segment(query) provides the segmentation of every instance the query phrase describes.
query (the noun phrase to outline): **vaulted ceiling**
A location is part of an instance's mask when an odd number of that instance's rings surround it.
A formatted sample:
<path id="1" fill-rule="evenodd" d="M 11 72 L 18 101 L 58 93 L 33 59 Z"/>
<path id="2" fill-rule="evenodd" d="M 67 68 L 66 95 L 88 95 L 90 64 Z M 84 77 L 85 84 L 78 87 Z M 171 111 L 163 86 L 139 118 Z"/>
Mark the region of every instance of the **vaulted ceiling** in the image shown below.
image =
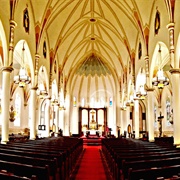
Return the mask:
<path id="1" fill-rule="evenodd" d="M 85 92 L 89 93 L 89 97 L 96 89 L 96 93 L 100 87 L 113 94 L 115 92 L 117 80 L 123 73 L 124 69 L 128 64 L 130 58 L 135 51 L 139 38 L 145 39 L 145 27 L 149 25 L 151 18 L 151 12 L 155 2 L 155 0 L 47 0 L 30 0 L 36 25 L 41 27 L 41 32 L 46 33 L 50 51 L 52 51 L 58 60 L 58 63 L 69 78 L 71 76 L 71 89 L 78 92 L 74 92 L 80 97 L 83 91 L 81 87 L 86 87 Z M 105 66 L 110 73 L 105 74 L 108 76 L 98 77 L 91 76 L 91 80 L 83 76 L 79 77 L 79 72 L 87 58 L 95 55 Z M 87 90 L 91 87 L 92 81 L 95 86 L 94 90 Z M 98 69 L 103 69 L 103 64 Z M 75 83 L 78 88 L 74 88 Z"/>

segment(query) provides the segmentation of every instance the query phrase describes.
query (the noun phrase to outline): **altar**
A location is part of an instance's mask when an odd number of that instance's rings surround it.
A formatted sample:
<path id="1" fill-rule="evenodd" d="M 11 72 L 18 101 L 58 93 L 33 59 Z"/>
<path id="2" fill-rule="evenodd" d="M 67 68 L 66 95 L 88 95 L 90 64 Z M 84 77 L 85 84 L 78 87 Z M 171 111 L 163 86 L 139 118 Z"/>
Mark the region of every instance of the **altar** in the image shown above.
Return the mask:
<path id="1" fill-rule="evenodd" d="M 79 110 L 79 134 L 82 133 L 86 136 L 89 135 L 96 135 L 100 136 L 105 135 L 105 131 L 107 126 L 107 109 L 105 108 L 84 108 L 80 107 Z"/>
<path id="2" fill-rule="evenodd" d="M 102 136 L 102 131 L 98 130 L 88 130 L 84 131 L 84 136 L 94 137 L 98 137 Z"/>

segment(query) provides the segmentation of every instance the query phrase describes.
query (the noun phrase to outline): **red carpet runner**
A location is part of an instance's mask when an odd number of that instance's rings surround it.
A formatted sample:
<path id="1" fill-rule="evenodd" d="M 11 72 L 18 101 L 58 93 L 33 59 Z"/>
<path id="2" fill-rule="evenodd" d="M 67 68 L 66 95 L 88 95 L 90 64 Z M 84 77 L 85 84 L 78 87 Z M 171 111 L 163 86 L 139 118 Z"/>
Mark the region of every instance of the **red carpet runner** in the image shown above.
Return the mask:
<path id="1" fill-rule="evenodd" d="M 77 180 L 105 180 L 107 179 L 106 176 L 103 165 L 101 159 L 100 153 L 99 150 L 102 147 L 100 146 L 84 146 L 85 150 L 84 154 L 81 161 L 79 169 L 75 178 Z"/>

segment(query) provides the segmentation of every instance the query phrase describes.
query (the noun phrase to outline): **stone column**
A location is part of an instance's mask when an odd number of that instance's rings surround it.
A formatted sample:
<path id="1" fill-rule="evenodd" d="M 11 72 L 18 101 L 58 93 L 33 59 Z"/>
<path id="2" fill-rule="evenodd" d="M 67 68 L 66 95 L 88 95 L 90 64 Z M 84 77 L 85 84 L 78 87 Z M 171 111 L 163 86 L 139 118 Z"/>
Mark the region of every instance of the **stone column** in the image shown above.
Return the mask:
<path id="1" fill-rule="evenodd" d="M 135 138 L 138 139 L 139 139 L 139 101 L 140 100 L 136 99 L 134 101 L 134 120 L 135 134 Z"/>
<path id="2" fill-rule="evenodd" d="M 35 87 L 31 89 L 30 102 L 30 106 L 29 111 L 32 112 L 28 115 L 30 115 L 31 122 L 30 127 L 30 138 L 31 140 L 35 140 L 36 138 L 36 98 L 37 94 L 36 93 L 37 87 Z"/>
<path id="3" fill-rule="evenodd" d="M 56 128 L 55 133 L 58 133 L 59 127 L 59 106 L 57 105 L 54 106 L 55 112 L 55 122 Z"/>
<path id="4" fill-rule="evenodd" d="M 50 99 L 46 99 L 45 114 L 45 118 L 44 116 L 45 120 L 46 130 L 45 129 L 46 133 L 45 131 L 45 137 L 49 137 L 50 135 Z"/>
<path id="5" fill-rule="evenodd" d="M 147 91 L 147 95 L 148 93 L 147 100 L 147 121 L 146 119 L 147 123 L 147 129 L 150 143 L 151 142 L 155 141 L 154 140 L 154 92 L 153 94 L 154 88 L 148 88 L 146 89 Z"/>
<path id="6" fill-rule="evenodd" d="M 180 100 L 179 102 L 180 96 L 180 69 L 171 69 L 170 71 L 172 78 L 171 77 L 172 83 L 172 91 L 173 97 L 172 95 L 173 109 L 173 120 L 174 136 L 174 144 L 178 146 L 180 146 L 180 115 L 179 111 L 180 107 Z"/>
<path id="7" fill-rule="evenodd" d="M 2 144 L 6 144 L 9 140 L 9 113 L 10 97 L 10 74 L 13 69 L 12 67 L 3 67 L 2 70 L 2 97 L 1 101 L 2 113 L 1 111 L 2 124 L 1 141 Z"/>
<path id="8" fill-rule="evenodd" d="M 12 72 L 13 68 L 10 66 L 8 65 L 12 64 L 13 59 L 14 43 L 14 30 L 17 24 L 16 23 L 14 20 L 10 20 L 10 29 L 9 44 L 9 48 L 8 57 L 4 62 L 4 68 L 3 66 L 1 70 L 2 72 L 2 96 L 1 103 L 2 111 L 1 115 L 2 119 L 2 127 L 1 138 L 1 142 L 2 144 L 6 144 L 9 140 L 9 114 L 10 96 L 10 85 L 11 81 L 10 74 Z"/>

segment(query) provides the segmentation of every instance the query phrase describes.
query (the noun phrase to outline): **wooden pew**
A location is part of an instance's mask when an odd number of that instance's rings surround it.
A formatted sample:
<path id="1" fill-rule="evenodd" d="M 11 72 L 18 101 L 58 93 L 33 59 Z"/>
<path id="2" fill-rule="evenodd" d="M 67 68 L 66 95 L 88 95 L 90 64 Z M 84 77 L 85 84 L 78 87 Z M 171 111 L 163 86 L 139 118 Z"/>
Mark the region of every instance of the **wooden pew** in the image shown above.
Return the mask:
<path id="1" fill-rule="evenodd" d="M 57 163 L 59 174 L 60 177 L 62 177 L 62 171 L 61 173 L 62 169 L 61 170 L 62 166 L 61 168 L 62 159 L 62 155 L 57 153 L 58 154 L 49 153 L 31 152 L 30 150 L 28 151 L 29 150 L 25 151 L 19 150 L 10 149 L 6 147 L 7 148 L 2 148 L 1 146 L 0 151 L 0 153 L 10 154 L 13 155 L 17 155 L 29 157 L 36 158 L 46 159 L 50 159 L 51 160 L 55 158 L 56 159 L 58 160 L 56 161 Z"/>
<path id="2" fill-rule="evenodd" d="M 154 168 L 167 166 L 178 165 L 180 164 L 180 157 L 174 157 L 174 158 L 158 159 L 145 160 L 133 161 L 128 162 L 124 161 L 123 162 L 122 167 L 122 171 L 124 178 L 127 178 L 128 176 L 128 171 L 130 168 L 134 170 L 139 169 L 143 169 Z"/>
<path id="3" fill-rule="evenodd" d="M 47 165 L 43 167 L 35 166 L 24 164 L 12 162 L 9 162 L 0 160 L 0 170 L 4 170 L 13 174 L 17 176 L 22 176 L 22 177 L 24 176 L 30 178 L 31 178 L 33 174 L 34 175 L 36 176 L 38 180 L 51 180 L 50 177 L 49 171 L 49 167 Z"/>
<path id="4" fill-rule="evenodd" d="M 122 171 L 122 164 L 123 160 L 130 161 L 142 159 L 146 160 L 156 158 L 162 159 L 165 158 L 180 157 L 180 151 L 174 146 L 167 146 L 163 145 L 163 147 L 153 143 L 145 142 L 141 142 L 140 140 L 118 139 L 119 140 L 111 139 L 103 139 L 102 142 L 102 150 L 107 160 L 108 165 L 109 163 L 110 170 L 112 174 L 115 179 L 119 179 Z"/>
<path id="5" fill-rule="evenodd" d="M 13 174 L 5 172 L 0 172 L 0 179 L 3 180 L 37 180 L 36 176 L 34 175 L 33 174 L 31 178 L 30 178 L 19 176 L 17 176 Z"/>
<path id="6" fill-rule="evenodd" d="M 180 172 L 180 165 L 174 165 L 172 166 L 168 166 L 160 167 L 149 169 L 144 169 L 134 170 L 130 168 L 128 174 L 128 180 L 138 180 L 142 179 L 147 180 L 156 180 L 158 176 L 159 177 L 169 178 L 172 177 L 174 175 L 178 175 Z"/>
<path id="7" fill-rule="evenodd" d="M 50 166 L 49 167 L 50 175 L 52 179 L 57 179 L 59 177 L 58 174 L 57 164 L 57 160 L 56 158 L 52 159 L 45 159 L 32 157 L 16 155 L 12 154 L 0 153 L 0 160 L 11 162 L 16 162 L 18 163 L 30 165 L 44 167 L 46 165 Z"/>

